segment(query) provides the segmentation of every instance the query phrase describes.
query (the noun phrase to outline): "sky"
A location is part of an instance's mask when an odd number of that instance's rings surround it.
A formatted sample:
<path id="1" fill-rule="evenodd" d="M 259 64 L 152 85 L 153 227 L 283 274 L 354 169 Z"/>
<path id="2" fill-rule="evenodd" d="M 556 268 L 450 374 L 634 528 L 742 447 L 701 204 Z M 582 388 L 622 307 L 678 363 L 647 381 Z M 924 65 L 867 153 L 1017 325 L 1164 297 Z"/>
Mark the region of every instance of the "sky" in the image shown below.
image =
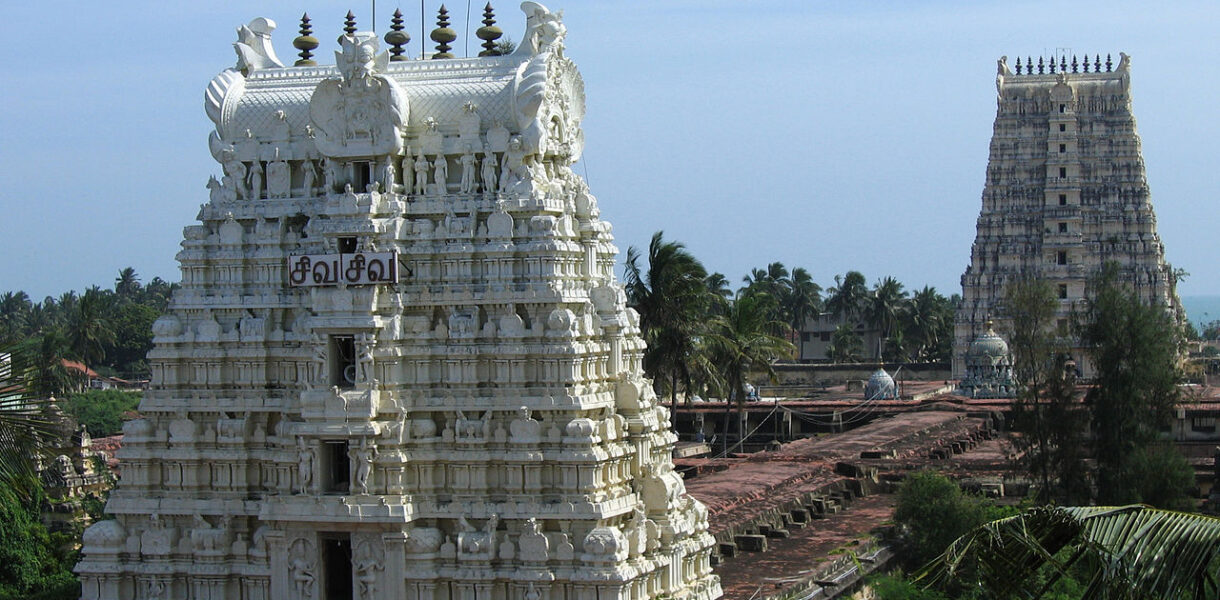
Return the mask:
<path id="1" fill-rule="evenodd" d="M 1053 52 L 1131 54 L 1133 104 L 1160 234 L 1170 263 L 1190 273 L 1178 289 L 1182 296 L 1220 294 L 1220 264 L 1212 249 L 1220 218 L 1216 205 L 1220 175 L 1218 81 L 1208 64 L 1220 57 L 1220 2 L 1179 2 L 757 1 L 596 2 L 564 0 L 547 5 L 565 13 L 567 55 L 579 65 L 586 86 L 585 155 L 573 169 L 586 176 L 623 255 L 629 246 L 645 247 L 658 229 L 732 281 L 773 261 L 806 268 L 823 287 L 846 270 L 860 270 L 870 283 L 892 275 L 914 290 L 929 284 L 945 294 L 958 293 L 974 236 L 994 115 L 996 59 Z M 370 28 L 371 2 L 302 1 L 122 2 L 61 2 L 45 13 L 10 1 L 0 7 L 0 33 L 10 55 L 0 65 L 0 291 L 24 289 L 34 300 L 95 285 L 110 288 L 120 268 L 132 266 L 144 279 L 180 280 L 174 254 L 207 194 L 206 180 L 222 171 L 206 149 L 211 124 L 203 111 L 203 92 L 212 76 L 235 63 L 235 28 L 260 15 L 278 22 L 273 42 L 280 59 L 290 64 L 301 12 L 312 16 L 320 62 L 331 63 L 345 12 L 352 9 L 362 30 Z M 477 54 L 478 0 L 467 28 L 465 3 L 449 2 L 456 52 Z M 519 40 L 525 23 L 516 3 L 498 3 L 499 26 Z M 420 53 L 420 5 L 405 3 L 410 56 Z M 376 6 L 377 31 L 385 33 L 395 5 L 384 0 Z M 437 3 L 427 0 L 427 32 L 434 28 Z"/>

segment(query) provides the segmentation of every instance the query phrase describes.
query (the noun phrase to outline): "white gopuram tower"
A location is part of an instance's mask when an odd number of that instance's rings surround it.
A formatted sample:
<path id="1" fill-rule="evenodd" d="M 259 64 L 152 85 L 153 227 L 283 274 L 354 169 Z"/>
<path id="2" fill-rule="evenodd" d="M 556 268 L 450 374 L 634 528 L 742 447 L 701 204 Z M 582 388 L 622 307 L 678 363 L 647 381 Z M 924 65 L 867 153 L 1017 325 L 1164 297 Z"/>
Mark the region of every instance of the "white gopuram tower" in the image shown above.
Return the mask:
<path id="1" fill-rule="evenodd" d="M 512 55 L 403 60 L 401 18 L 388 36 L 395 60 L 379 52 L 377 37 L 348 26 L 334 67 L 313 65 L 307 23 L 295 45 L 304 50 L 297 66 L 283 67 L 269 44 L 273 22 L 260 18 L 239 29 L 238 66 L 218 74 L 206 91 L 206 112 L 217 127 L 209 142 L 221 169 L 195 225 L 186 227 L 180 254 L 183 285 L 154 329 L 153 381 L 136 419 L 125 426 L 120 482 L 106 508 L 113 517 L 86 530 L 80 573 L 84 599 L 313 600 L 619 600 L 653 598 L 712 600 L 720 595 L 719 581 L 710 571 L 706 513 L 672 469 L 670 420 L 641 376 L 638 320 L 612 273 L 617 250 L 584 181 L 569 168 L 581 155 L 584 100 L 582 77 L 564 53 L 562 18 L 535 2 L 524 2 L 528 28 Z M 452 41 L 452 32 L 441 22 L 432 39 Z"/>
<path id="2" fill-rule="evenodd" d="M 989 318 L 1002 330 L 1007 322 L 1001 305 L 1007 284 L 1025 277 L 1041 278 L 1051 285 L 1058 298 L 1057 325 L 1067 338 L 1072 310 L 1086 297 L 1088 284 L 1108 261 L 1117 263 L 1121 279 L 1143 299 L 1180 312 L 1175 277 L 1159 238 L 1131 102 L 1129 57 L 1123 53 L 1117 65 L 1097 55 L 1080 63 L 1076 57 L 1059 56 L 1016 64 L 1015 74 L 1003 57 L 998 63 L 996 81 L 998 100 L 985 185 L 970 264 L 961 279 L 963 299 L 956 316 L 953 370 L 955 379 L 969 375 L 967 361 L 972 341 L 987 334 Z M 1092 366 L 1078 341 L 1069 340 L 1073 356 L 1085 377 L 1092 377 Z"/>

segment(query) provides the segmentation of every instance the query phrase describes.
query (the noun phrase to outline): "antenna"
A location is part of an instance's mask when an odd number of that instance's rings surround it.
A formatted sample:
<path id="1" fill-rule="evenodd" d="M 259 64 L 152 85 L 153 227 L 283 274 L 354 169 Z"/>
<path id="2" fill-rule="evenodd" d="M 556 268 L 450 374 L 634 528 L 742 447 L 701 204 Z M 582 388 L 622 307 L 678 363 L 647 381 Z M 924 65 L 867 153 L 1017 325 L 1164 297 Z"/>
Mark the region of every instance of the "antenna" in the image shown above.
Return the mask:
<path id="1" fill-rule="evenodd" d="M 426 47 L 425 43 L 426 38 L 425 33 L 425 13 L 424 0 L 420 0 L 420 21 L 421 31 L 420 35 L 421 51 L 419 57 L 422 61 L 426 56 Z"/>
<path id="2" fill-rule="evenodd" d="M 373 33 L 376 33 L 376 0 L 371 0 L 372 8 L 371 6 L 372 18 L 372 29 Z"/>
<path id="3" fill-rule="evenodd" d="M 469 56 L 470 25 L 470 16 L 471 0 L 467 0 L 466 23 L 464 34 L 464 55 L 467 59 Z"/>

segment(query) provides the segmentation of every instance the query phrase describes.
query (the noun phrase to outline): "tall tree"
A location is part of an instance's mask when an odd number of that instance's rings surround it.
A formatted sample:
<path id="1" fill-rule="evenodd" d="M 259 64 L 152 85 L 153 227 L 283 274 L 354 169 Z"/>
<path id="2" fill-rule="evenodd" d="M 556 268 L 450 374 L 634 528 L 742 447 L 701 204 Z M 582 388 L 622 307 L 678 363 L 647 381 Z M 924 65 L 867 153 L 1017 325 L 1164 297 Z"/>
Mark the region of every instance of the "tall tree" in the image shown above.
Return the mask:
<path id="1" fill-rule="evenodd" d="M 792 342 L 798 347 L 798 359 L 803 357 L 799 355 L 799 340 L 800 332 L 806 320 L 820 312 L 821 304 L 821 287 L 813 281 L 808 271 L 802 267 L 793 268 L 781 300 L 785 317 L 788 324 Z"/>
<path id="2" fill-rule="evenodd" d="M 826 307 L 836 318 L 848 321 L 855 321 L 861 317 L 869 295 L 864 275 L 857 271 L 849 271 L 843 276 L 835 276 L 836 285 L 828 290 L 828 298 L 826 302 Z"/>
<path id="3" fill-rule="evenodd" d="M 1078 334 L 1094 366 L 1095 383 L 1086 396 L 1091 418 L 1094 456 L 1097 466 L 1097 502 L 1107 504 L 1139 502 L 1138 483 L 1141 476 L 1138 459 L 1145 448 L 1156 439 L 1160 427 L 1169 423 L 1179 399 L 1178 326 L 1167 307 L 1145 303 L 1119 279 L 1119 267 L 1107 262 L 1084 303 L 1085 309 L 1078 322 Z"/>
<path id="4" fill-rule="evenodd" d="M 108 313 L 109 299 L 104 291 L 94 285 L 81 297 L 71 317 L 68 334 L 69 344 L 73 354 L 88 366 L 99 364 L 105 358 L 105 346 L 113 341 L 115 337 Z"/>
<path id="5" fill-rule="evenodd" d="M 846 322 L 838 325 L 832 334 L 830 346 L 827 351 L 827 357 L 836 363 L 857 362 L 861 360 L 864 351 L 863 342 L 853 323 Z"/>
<path id="6" fill-rule="evenodd" d="M 908 301 L 906 309 L 902 314 L 902 328 L 904 335 L 916 358 L 922 360 L 928 359 L 936 347 L 941 336 L 945 334 L 945 322 L 946 312 L 943 307 L 948 301 L 937 292 L 934 287 L 926 286 L 914 293 Z"/>
<path id="7" fill-rule="evenodd" d="M 132 298 L 140 292 L 141 288 L 138 275 L 133 267 L 127 267 L 120 270 L 118 276 L 115 281 L 115 293 L 123 298 Z"/>
<path id="8" fill-rule="evenodd" d="M 878 346 L 876 350 L 876 358 L 881 359 L 885 342 L 891 337 L 905 306 L 906 294 L 901 283 L 892 277 L 887 277 L 877 283 L 874 288 L 868 296 L 864 307 L 863 316 L 865 320 L 871 327 L 879 332 Z"/>
<path id="9" fill-rule="evenodd" d="M 769 317 L 776 302 L 774 298 L 764 292 L 750 293 L 744 291 L 739 293 L 726 314 L 713 320 L 708 336 L 714 362 L 722 375 L 727 391 L 724 433 L 727 453 L 727 440 L 729 429 L 728 410 L 729 402 L 735 401 L 739 416 L 745 412 L 745 396 L 744 389 L 749 372 L 762 371 L 774 380 L 775 372 L 772 364 L 774 360 L 791 352 L 793 346 L 786 340 L 773 334 L 776 323 Z"/>
<path id="10" fill-rule="evenodd" d="M 707 274 L 703 265 L 678 242 L 666 242 L 659 230 L 652 237 L 645 257 L 634 246 L 627 249 L 625 286 L 629 304 L 640 313 L 642 332 L 647 345 L 644 357 L 644 369 L 650 377 L 668 387 L 672 406 L 676 407 L 678 388 L 683 385 L 690 390 L 692 356 L 696 349 L 698 331 L 706 317 L 710 295 L 705 281 Z M 647 260 L 647 266 L 640 264 L 642 258 Z"/>

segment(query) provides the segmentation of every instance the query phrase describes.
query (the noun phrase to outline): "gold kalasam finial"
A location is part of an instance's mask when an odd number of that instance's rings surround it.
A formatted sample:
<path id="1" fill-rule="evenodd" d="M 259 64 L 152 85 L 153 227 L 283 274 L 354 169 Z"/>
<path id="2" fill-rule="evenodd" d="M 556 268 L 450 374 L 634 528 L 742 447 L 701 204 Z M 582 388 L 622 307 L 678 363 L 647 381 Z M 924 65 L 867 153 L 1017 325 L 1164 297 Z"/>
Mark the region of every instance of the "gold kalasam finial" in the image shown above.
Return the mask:
<path id="1" fill-rule="evenodd" d="M 396 9 L 391 20 L 391 31 L 387 32 L 384 37 L 385 41 L 390 45 L 391 61 L 395 62 L 408 60 L 403 47 L 409 43 L 411 37 L 404 30 L 402 14 L 400 10 Z"/>
<path id="2" fill-rule="evenodd" d="M 294 62 L 294 66 L 313 66 L 317 64 L 312 58 L 312 51 L 319 46 L 319 42 L 312 34 L 311 21 L 306 12 L 301 19 L 300 32 L 300 36 L 294 39 L 293 46 L 299 50 L 300 59 Z"/>
<path id="3" fill-rule="evenodd" d="M 431 32 L 430 38 L 439 45 L 436 46 L 437 53 L 433 55 L 432 59 L 450 59 L 455 57 L 450 51 L 449 43 L 455 41 L 457 36 L 455 31 L 449 27 L 448 11 L 442 3 L 438 13 L 437 23 L 438 27 Z"/>
<path id="4" fill-rule="evenodd" d="M 480 45 L 485 49 L 479 53 L 479 57 L 488 56 L 497 56 L 501 54 L 500 50 L 497 47 L 497 40 L 504 34 L 500 28 L 495 26 L 495 20 L 494 11 L 490 3 L 487 3 L 484 10 L 483 17 L 483 26 L 476 31 L 476 36 L 484 42 Z"/>

